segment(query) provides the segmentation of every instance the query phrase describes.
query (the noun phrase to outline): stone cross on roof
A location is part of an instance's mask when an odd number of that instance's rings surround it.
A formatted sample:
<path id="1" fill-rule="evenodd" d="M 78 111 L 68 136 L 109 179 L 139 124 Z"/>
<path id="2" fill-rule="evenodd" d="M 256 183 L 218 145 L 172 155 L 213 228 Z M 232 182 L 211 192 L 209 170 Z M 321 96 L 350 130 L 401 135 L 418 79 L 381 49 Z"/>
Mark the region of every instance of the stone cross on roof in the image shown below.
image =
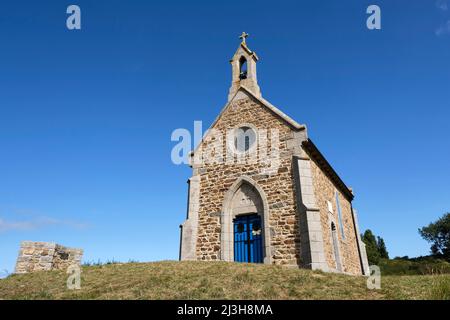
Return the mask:
<path id="1" fill-rule="evenodd" d="M 246 38 L 250 35 L 248 34 L 244 32 L 243 32 L 239 38 L 242 39 L 242 43 L 245 44 L 246 42 Z"/>

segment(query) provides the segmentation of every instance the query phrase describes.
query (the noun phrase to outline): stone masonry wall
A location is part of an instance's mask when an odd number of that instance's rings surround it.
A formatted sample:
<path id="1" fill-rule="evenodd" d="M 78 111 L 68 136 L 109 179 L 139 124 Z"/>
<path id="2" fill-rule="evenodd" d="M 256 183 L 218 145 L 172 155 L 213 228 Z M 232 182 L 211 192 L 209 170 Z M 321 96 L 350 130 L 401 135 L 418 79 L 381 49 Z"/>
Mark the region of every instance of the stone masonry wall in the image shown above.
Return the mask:
<path id="1" fill-rule="evenodd" d="M 269 211 L 264 213 L 269 215 L 269 224 L 271 236 L 271 260 L 274 264 L 287 265 L 300 265 L 300 247 L 299 230 L 292 167 L 292 143 L 294 135 L 292 129 L 283 121 L 253 99 L 247 98 L 232 102 L 215 125 L 214 129 L 219 130 L 225 138 L 228 130 L 238 127 L 242 124 L 249 124 L 259 129 L 278 129 L 280 141 L 279 148 L 281 162 L 276 172 L 270 175 L 263 174 L 265 165 L 259 162 L 248 164 L 205 164 L 196 169 L 201 178 L 200 185 L 198 231 L 196 251 L 198 260 L 219 260 L 221 245 L 220 241 L 221 229 L 220 215 L 223 210 L 223 203 L 225 194 L 236 180 L 243 176 L 247 176 L 254 180 L 263 190 L 267 198 Z M 212 152 L 213 141 L 205 140 L 202 145 L 204 152 Z M 224 141 L 221 153 L 226 154 L 226 144 Z M 269 138 L 268 152 L 272 151 Z"/>
<path id="2" fill-rule="evenodd" d="M 329 269 L 336 269 L 336 264 L 332 240 L 331 227 L 331 220 L 336 224 L 336 231 L 339 241 L 339 245 L 340 257 L 342 265 L 342 271 L 351 274 L 361 275 L 362 273 L 355 230 L 355 226 L 353 222 L 351 203 L 335 186 L 329 178 L 312 159 L 311 166 L 313 177 L 313 182 L 317 204 L 320 210 L 321 222 L 323 231 L 324 249 L 325 256 Z M 343 239 L 339 223 L 335 192 L 337 189 L 341 209 L 341 213 L 345 239 Z M 327 201 L 332 204 L 332 213 L 329 213 Z"/>
<path id="3" fill-rule="evenodd" d="M 71 265 L 75 264 L 80 266 L 83 253 L 83 250 L 64 247 L 55 243 L 22 241 L 15 269 L 15 273 L 26 273 L 39 271 L 60 270 L 66 270 Z"/>

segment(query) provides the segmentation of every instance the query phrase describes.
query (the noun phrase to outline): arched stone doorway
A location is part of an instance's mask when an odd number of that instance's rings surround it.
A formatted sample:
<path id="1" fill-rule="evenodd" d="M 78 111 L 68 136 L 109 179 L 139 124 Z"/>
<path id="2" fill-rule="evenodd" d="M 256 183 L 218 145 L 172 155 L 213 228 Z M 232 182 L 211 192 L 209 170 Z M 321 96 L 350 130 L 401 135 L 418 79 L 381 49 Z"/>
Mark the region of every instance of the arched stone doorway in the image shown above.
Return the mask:
<path id="1" fill-rule="evenodd" d="M 221 259 L 225 261 L 236 261 L 235 256 L 235 227 L 234 222 L 239 221 L 238 223 L 244 220 L 249 221 L 247 227 L 250 228 L 256 224 L 250 224 L 260 220 L 261 249 L 263 257 L 261 262 L 268 264 L 271 263 L 270 244 L 269 211 L 267 200 L 263 191 L 250 177 L 241 177 L 230 187 L 225 196 L 223 204 L 223 209 L 221 217 Z M 256 230 L 248 230 L 251 232 Z"/>

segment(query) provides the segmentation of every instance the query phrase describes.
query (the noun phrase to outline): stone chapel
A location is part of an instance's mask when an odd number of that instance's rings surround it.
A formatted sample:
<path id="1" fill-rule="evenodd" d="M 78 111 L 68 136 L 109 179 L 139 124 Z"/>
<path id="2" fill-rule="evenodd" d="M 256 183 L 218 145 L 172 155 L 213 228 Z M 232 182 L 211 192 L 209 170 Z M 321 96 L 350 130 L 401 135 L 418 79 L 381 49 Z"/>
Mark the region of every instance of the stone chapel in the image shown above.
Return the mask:
<path id="1" fill-rule="evenodd" d="M 247 33 L 241 36 L 242 41 L 231 60 L 232 72 L 232 81 L 228 96 L 228 101 L 197 147 L 190 155 L 190 165 L 192 169 L 192 176 L 189 180 L 187 219 L 181 226 L 180 260 L 217 260 L 281 265 L 357 275 L 368 274 L 368 265 L 365 246 L 361 240 L 356 211 L 351 204 L 354 197 L 353 190 L 346 185 L 309 137 L 306 126 L 295 121 L 262 97 L 257 78 L 256 68 L 259 57 L 246 44 Z M 204 160 L 204 154 L 215 155 L 214 161 Z"/>

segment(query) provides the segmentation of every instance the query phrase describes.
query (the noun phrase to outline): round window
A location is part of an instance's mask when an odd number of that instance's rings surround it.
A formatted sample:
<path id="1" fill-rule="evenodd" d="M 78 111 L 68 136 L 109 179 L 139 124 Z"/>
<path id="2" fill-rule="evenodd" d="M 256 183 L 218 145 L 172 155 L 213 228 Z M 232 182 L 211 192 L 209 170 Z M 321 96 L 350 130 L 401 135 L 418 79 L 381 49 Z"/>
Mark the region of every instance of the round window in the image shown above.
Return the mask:
<path id="1" fill-rule="evenodd" d="M 245 152 L 250 150 L 250 149 L 254 144 L 256 140 L 256 135 L 255 131 L 251 128 L 247 126 L 244 126 L 237 129 L 236 130 L 234 137 L 234 145 L 235 149 L 239 152 Z"/>

